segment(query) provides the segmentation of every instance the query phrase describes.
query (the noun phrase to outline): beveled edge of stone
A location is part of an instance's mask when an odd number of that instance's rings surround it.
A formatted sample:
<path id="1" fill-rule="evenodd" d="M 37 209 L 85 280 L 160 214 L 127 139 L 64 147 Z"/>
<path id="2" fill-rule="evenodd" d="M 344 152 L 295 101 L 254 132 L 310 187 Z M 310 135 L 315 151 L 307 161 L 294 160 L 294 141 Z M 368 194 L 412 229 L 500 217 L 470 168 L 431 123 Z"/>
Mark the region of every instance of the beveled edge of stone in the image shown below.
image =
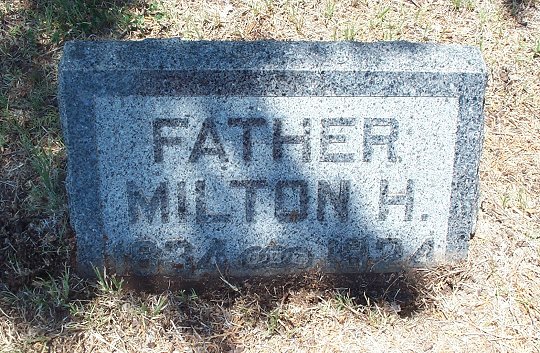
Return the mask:
<path id="1" fill-rule="evenodd" d="M 351 71 L 360 72 L 365 71 L 475 73 L 485 73 L 487 70 L 479 49 L 475 47 L 452 44 L 418 43 L 400 41 L 363 43 L 350 41 L 330 42 L 284 41 L 187 41 L 174 39 L 147 39 L 140 41 L 70 41 L 65 44 L 61 70 L 164 70 L 264 70 Z"/>

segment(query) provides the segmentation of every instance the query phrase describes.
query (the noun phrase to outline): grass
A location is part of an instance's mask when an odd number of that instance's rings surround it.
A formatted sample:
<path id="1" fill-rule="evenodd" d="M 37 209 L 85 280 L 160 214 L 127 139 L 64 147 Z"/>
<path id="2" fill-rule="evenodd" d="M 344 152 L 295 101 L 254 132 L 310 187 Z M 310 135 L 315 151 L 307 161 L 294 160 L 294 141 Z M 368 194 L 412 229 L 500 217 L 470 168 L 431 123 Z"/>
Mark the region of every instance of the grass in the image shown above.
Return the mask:
<path id="1" fill-rule="evenodd" d="M 532 55 L 536 58 L 540 57 L 540 39 L 537 39 L 533 46 L 533 51 L 534 55 Z"/>
<path id="2" fill-rule="evenodd" d="M 96 278 L 96 286 L 99 292 L 106 294 L 117 293 L 121 292 L 123 288 L 124 284 L 124 280 L 114 275 L 107 275 L 106 269 L 101 270 L 101 269 L 94 267 L 94 270 Z"/>
<path id="3" fill-rule="evenodd" d="M 470 11 L 474 10 L 475 6 L 475 1 L 471 0 L 452 0 L 452 3 L 455 9 L 458 10 L 466 10 Z"/>
<path id="4" fill-rule="evenodd" d="M 0 6 L 0 352 L 69 351 L 119 352 L 246 351 L 428 351 L 439 352 L 494 351 L 531 352 L 540 350 L 540 158 L 540 37 L 540 1 L 454 0 L 444 2 L 387 0 L 373 2 L 354 0 L 337 1 L 257 0 L 206 1 L 140 0 L 48 0 L 40 1 L 6 0 Z M 290 40 L 409 40 L 479 45 L 489 68 L 489 84 L 486 99 L 485 141 L 480 172 L 482 197 L 477 232 L 470 244 L 470 259 L 460 264 L 406 274 L 393 274 L 378 278 L 358 278 L 346 286 L 320 274 L 311 274 L 282 283 L 223 282 L 220 288 L 201 291 L 166 291 L 155 294 L 131 291 L 121 279 L 96 268 L 97 280 L 92 282 L 78 278 L 73 269 L 74 237 L 68 223 L 64 181 L 65 157 L 56 98 L 56 70 L 65 40 L 73 39 L 139 39 L 153 37 L 242 40 L 265 39 Z"/>

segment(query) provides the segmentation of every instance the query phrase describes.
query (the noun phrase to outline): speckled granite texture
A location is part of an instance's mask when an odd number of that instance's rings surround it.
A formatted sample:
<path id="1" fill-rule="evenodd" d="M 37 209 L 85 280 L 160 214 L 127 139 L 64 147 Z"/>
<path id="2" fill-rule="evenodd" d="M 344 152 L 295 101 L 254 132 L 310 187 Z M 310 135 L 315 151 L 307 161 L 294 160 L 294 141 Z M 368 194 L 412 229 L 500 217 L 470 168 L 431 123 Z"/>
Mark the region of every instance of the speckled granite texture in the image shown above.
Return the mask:
<path id="1" fill-rule="evenodd" d="M 298 273 L 315 268 L 330 273 L 388 272 L 408 267 L 430 266 L 466 258 L 469 239 L 476 220 L 478 197 L 478 169 L 483 137 L 483 103 L 487 71 L 478 48 L 401 42 L 369 43 L 339 42 L 190 42 L 178 40 L 147 40 L 138 42 L 67 42 L 60 68 L 60 108 L 68 158 L 68 190 L 71 221 L 77 237 L 77 262 L 80 273 L 92 275 L 92 266 L 105 267 L 120 274 L 192 281 L 220 274 L 243 277 Z"/>

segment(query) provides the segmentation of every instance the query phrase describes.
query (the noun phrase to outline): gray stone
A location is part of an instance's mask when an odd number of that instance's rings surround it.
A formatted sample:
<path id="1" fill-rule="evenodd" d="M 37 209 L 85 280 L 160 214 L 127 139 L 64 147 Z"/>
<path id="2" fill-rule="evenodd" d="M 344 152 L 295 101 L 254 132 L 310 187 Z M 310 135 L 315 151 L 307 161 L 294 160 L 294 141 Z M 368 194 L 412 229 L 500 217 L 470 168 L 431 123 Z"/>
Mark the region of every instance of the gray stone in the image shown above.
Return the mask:
<path id="1" fill-rule="evenodd" d="M 80 273 L 92 275 L 92 266 L 105 266 L 121 275 L 169 277 L 180 280 L 199 280 L 209 275 L 262 276 L 296 273 L 316 268 L 329 273 L 383 272 L 446 263 L 466 258 L 468 241 L 474 230 L 478 199 L 478 169 L 483 137 L 483 103 L 487 71 L 478 49 L 471 47 L 400 42 L 370 43 L 338 42 L 191 42 L 176 40 L 147 40 L 139 42 L 67 42 L 60 68 L 60 106 L 68 159 L 67 185 L 71 220 L 77 239 L 77 262 Z"/>

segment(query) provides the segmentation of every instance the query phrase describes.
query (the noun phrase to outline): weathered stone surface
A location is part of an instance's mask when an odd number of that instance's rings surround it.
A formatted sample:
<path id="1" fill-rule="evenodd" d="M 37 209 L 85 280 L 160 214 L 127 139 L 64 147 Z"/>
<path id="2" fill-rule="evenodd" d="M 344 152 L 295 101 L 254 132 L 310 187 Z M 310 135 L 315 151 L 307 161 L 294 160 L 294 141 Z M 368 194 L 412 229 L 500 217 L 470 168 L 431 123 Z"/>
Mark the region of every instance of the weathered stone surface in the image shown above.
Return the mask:
<path id="1" fill-rule="evenodd" d="M 336 273 L 383 271 L 445 263 L 466 257 L 468 240 L 474 229 L 478 198 L 478 168 L 483 136 L 483 100 L 487 73 L 479 51 L 472 47 L 394 42 L 381 43 L 237 42 L 187 42 L 176 40 L 148 40 L 140 42 L 67 42 L 60 70 L 60 106 L 68 157 L 68 188 L 72 224 L 77 236 L 77 261 L 81 273 L 92 274 L 92 266 L 106 266 L 122 275 L 167 276 L 182 280 L 197 280 L 206 275 L 263 276 L 316 269 Z"/>

